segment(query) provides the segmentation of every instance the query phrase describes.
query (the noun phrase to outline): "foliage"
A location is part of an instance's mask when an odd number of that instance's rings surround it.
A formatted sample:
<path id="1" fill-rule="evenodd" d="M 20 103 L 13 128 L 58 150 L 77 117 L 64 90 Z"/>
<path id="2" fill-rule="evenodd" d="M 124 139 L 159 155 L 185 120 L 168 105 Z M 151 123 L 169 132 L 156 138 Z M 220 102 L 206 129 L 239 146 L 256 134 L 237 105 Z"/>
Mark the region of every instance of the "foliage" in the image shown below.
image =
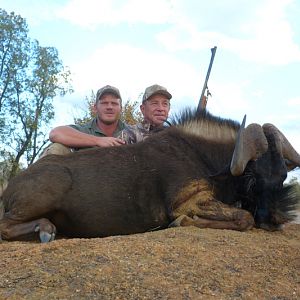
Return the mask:
<path id="1" fill-rule="evenodd" d="M 0 85 L 0 140 L 6 152 L 11 159 L 10 164 L 10 173 L 9 178 L 14 176 L 18 171 L 20 163 L 24 162 L 26 166 L 32 164 L 48 140 L 42 129 L 54 118 L 53 98 L 58 95 L 63 96 L 68 92 L 73 92 L 69 84 L 70 78 L 70 71 L 64 67 L 58 56 L 57 50 L 53 47 L 44 47 L 40 46 L 38 41 L 31 40 L 28 36 L 28 29 L 25 19 L 13 13 L 8 14 L 4 10 L 0 9 Z"/>
<path id="2" fill-rule="evenodd" d="M 0 197 L 3 190 L 4 190 L 7 184 L 8 180 L 8 179 L 10 176 L 10 172 L 12 168 L 15 158 L 12 154 L 3 150 L 0 150 L 1 159 L 0 164 Z M 21 168 L 21 165 L 18 166 Z"/>
<path id="3" fill-rule="evenodd" d="M 24 75 L 29 59 L 28 54 L 30 46 L 30 42 L 27 35 L 28 31 L 27 25 L 24 19 L 19 16 L 12 13 L 9 16 L 6 11 L 0 9 L 0 33 L 1 31 L 0 40 L 0 111 L 3 118 L 3 110 L 9 106 L 9 100 L 15 93 L 15 86 L 16 80 Z"/>
<path id="4" fill-rule="evenodd" d="M 300 184 L 297 177 L 292 177 L 287 184 L 291 185 L 289 184 L 294 184 L 296 189 L 299 191 L 300 194 Z"/>
<path id="5" fill-rule="evenodd" d="M 138 107 L 139 104 L 137 100 L 133 102 L 129 100 L 127 100 L 124 105 L 123 107 L 121 116 L 121 120 L 130 125 L 133 125 L 143 120 L 143 116 L 141 112 Z"/>

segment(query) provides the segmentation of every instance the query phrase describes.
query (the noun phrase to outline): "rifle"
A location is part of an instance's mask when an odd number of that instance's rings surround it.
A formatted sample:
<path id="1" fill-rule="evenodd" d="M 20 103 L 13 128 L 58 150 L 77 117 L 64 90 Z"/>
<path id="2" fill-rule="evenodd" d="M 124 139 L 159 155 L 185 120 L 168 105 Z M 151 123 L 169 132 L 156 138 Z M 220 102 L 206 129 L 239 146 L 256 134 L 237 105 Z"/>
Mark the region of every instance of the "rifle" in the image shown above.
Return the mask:
<path id="1" fill-rule="evenodd" d="M 207 102 L 207 98 L 210 94 L 211 95 L 208 89 L 207 83 L 210 75 L 211 70 L 215 55 L 217 49 L 216 45 L 214 48 L 211 48 L 211 57 L 209 67 L 207 72 L 205 81 L 203 87 L 200 99 L 198 104 L 197 111 L 198 111 L 201 109 L 205 109 L 206 107 Z M 208 91 L 207 93 L 207 97 L 204 96 L 206 90 Z"/>

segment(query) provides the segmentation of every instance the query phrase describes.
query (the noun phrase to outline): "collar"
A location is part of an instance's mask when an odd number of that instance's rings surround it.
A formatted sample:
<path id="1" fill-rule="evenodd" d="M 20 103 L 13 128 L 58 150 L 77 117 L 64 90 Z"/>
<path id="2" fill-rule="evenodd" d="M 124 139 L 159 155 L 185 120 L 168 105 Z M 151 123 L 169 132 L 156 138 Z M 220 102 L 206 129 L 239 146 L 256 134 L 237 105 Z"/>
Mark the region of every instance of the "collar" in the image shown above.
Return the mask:
<path id="1" fill-rule="evenodd" d="M 105 134 L 97 125 L 97 119 L 96 117 L 89 122 L 87 124 L 89 128 L 90 129 L 95 132 L 99 133 L 103 135 L 105 135 Z M 116 135 L 125 128 L 125 123 L 120 120 L 118 120 L 118 123 L 116 128 L 114 132 L 114 135 Z"/>

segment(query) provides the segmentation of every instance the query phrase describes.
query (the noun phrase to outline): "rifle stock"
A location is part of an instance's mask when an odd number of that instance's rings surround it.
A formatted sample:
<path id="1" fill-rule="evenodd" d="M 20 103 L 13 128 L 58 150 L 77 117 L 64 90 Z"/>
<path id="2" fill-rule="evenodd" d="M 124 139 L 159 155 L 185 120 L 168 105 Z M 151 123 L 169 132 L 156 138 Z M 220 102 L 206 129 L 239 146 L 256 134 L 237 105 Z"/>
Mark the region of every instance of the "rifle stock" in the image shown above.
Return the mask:
<path id="1" fill-rule="evenodd" d="M 197 109 L 199 111 L 201 109 L 205 109 L 207 103 L 205 98 L 204 100 L 204 95 L 207 88 L 207 84 L 210 74 L 211 70 L 215 55 L 217 49 L 216 45 L 215 47 L 211 48 L 211 57 L 208 69 L 202 91 L 199 101 Z"/>

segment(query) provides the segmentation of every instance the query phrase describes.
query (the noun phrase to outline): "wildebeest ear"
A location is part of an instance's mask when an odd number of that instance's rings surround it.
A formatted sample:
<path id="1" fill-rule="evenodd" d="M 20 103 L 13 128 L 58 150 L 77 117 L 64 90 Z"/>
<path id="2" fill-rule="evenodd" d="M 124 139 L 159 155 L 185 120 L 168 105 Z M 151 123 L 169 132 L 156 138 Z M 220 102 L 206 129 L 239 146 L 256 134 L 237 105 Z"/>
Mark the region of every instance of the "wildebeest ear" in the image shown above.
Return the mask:
<path id="1" fill-rule="evenodd" d="M 277 127 L 272 124 L 268 123 L 267 123 L 262 126 L 262 127 L 266 136 L 268 136 L 269 139 L 273 139 L 275 143 L 276 147 L 276 148 L 280 154 L 281 154 L 285 161 L 288 171 L 290 171 L 297 167 L 300 167 L 300 156 L 293 147 L 287 139 L 283 134 Z"/>
<path id="2" fill-rule="evenodd" d="M 285 164 L 288 171 L 291 171 L 296 167 L 294 163 L 287 159 L 284 159 Z"/>

